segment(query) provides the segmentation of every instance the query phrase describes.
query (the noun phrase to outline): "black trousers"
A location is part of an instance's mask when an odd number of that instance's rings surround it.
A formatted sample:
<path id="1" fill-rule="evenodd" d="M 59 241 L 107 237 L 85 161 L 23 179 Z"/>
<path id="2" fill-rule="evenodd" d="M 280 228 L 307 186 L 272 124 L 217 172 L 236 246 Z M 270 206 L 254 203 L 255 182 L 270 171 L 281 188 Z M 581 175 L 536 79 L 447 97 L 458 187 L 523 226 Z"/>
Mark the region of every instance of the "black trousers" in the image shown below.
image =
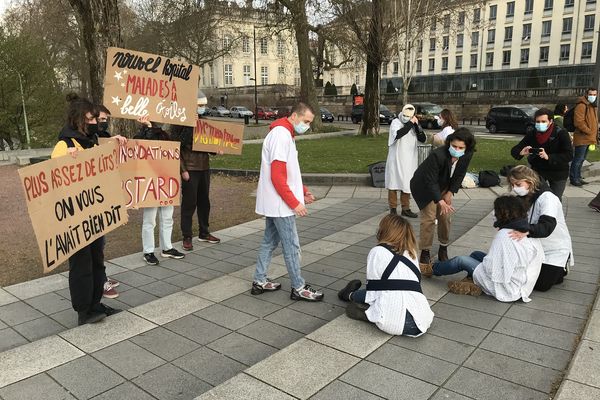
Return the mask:
<path id="1" fill-rule="evenodd" d="M 199 229 L 200 236 L 209 235 L 209 228 L 210 200 L 209 198 L 210 178 L 210 170 L 204 171 L 189 171 L 190 180 L 186 181 L 182 180 L 181 224 L 182 235 L 185 237 L 192 237 L 192 221 L 195 211 L 197 214 Z"/>
<path id="2" fill-rule="evenodd" d="M 549 290 L 553 285 L 562 283 L 566 272 L 565 268 L 547 264 L 542 264 L 540 274 L 538 278 L 534 287 L 534 290 L 540 291 L 544 292 Z"/>
<path id="3" fill-rule="evenodd" d="M 566 185 L 567 181 L 566 179 L 562 180 L 551 180 L 549 179 L 547 180 L 551 190 L 559 199 L 562 203 L 562 196 L 564 192 Z"/>
<path id="4" fill-rule="evenodd" d="M 73 309 L 78 312 L 86 312 L 97 308 L 102 298 L 103 292 L 103 287 L 106 275 L 105 272 L 103 246 L 103 239 L 100 238 L 73 254 L 69 259 L 69 287 Z"/>

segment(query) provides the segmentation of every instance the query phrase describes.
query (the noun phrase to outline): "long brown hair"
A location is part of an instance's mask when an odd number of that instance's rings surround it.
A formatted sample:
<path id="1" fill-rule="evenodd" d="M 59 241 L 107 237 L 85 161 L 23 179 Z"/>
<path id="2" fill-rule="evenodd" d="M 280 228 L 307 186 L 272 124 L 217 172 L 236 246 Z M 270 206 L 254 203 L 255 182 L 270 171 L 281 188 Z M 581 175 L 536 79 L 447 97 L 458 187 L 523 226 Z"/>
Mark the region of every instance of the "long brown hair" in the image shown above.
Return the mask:
<path id="1" fill-rule="evenodd" d="M 392 247 L 397 252 L 401 254 L 407 251 L 412 258 L 416 258 L 417 250 L 417 244 L 415 235 L 411 225 L 407 220 L 400 216 L 395 214 L 387 214 L 380 222 L 377 234 L 377 239 L 380 244 L 386 244 Z"/>
<path id="2" fill-rule="evenodd" d="M 458 129 L 458 125 L 457 120 L 453 113 L 448 109 L 443 109 L 440 114 L 440 116 L 444 121 L 443 129 L 444 128 L 448 126 L 452 127 L 452 129 L 456 130 Z"/>

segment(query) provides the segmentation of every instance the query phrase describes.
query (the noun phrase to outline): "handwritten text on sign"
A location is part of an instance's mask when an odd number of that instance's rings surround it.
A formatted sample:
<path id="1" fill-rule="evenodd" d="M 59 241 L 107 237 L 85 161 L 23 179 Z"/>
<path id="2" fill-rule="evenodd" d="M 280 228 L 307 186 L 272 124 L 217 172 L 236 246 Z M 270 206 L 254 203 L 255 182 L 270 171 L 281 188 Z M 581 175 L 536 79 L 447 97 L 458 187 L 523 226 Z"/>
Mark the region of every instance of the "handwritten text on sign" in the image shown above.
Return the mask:
<path id="1" fill-rule="evenodd" d="M 180 142 L 141 140 L 130 139 L 125 146 L 120 146 L 118 152 L 119 171 L 126 200 L 126 207 L 131 208 L 158 207 L 180 204 Z M 112 139 L 100 139 L 101 144 Z"/>
<path id="2" fill-rule="evenodd" d="M 146 116 L 152 121 L 189 126 L 195 126 L 197 103 L 197 92 L 199 76 L 199 70 L 197 66 L 162 56 L 118 48 L 110 47 L 107 52 L 107 59 L 105 77 L 104 103 L 111 112 L 112 116 L 133 119 Z"/>
<path id="3" fill-rule="evenodd" d="M 194 132 L 193 147 L 193 151 L 217 152 L 221 151 L 225 154 L 231 154 L 240 155 L 242 152 L 244 125 L 205 119 L 198 119 Z"/>
<path id="4" fill-rule="evenodd" d="M 65 156 L 20 169 L 19 173 L 29 213 L 42 258 L 45 273 L 54 269 L 73 254 L 102 236 L 127 222 L 127 214 L 125 208 L 125 198 L 122 191 L 118 190 L 118 184 L 120 177 L 118 170 L 118 149 L 116 143 L 110 143 L 80 152 L 76 158 Z"/>

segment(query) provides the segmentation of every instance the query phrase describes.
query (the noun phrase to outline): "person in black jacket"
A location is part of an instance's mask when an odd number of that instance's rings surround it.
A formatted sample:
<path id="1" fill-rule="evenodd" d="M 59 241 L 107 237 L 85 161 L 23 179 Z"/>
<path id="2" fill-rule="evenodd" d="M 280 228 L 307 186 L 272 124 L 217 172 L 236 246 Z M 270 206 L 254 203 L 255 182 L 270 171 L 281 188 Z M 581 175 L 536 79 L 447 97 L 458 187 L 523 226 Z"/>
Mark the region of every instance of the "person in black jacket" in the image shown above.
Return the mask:
<path id="1" fill-rule="evenodd" d="M 561 200 L 569 173 L 569 164 L 573 157 L 573 149 L 570 137 L 568 132 L 553 122 L 553 112 L 545 107 L 535 112 L 535 132 L 528 133 L 519 143 L 512 148 L 511 154 L 515 159 L 519 160 L 526 156 L 532 169 L 537 172 L 544 181 L 547 181 L 553 193 Z"/>
<path id="2" fill-rule="evenodd" d="M 431 258 L 430 253 L 433 242 L 433 236 L 436 218 L 438 222 L 437 227 L 439 244 L 438 261 L 448 260 L 447 248 L 449 244 L 449 237 L 451 220 L 450 216 L 455 210 L 452 205 L 453 195 L 458 192 L 475 150 L 476 141 L 472 133 L 467 128 L 460 128 L 446 138 L 445 145 L 434 150 L 430 155 L 417 169 L 411 181 L 411 192 L 421 212 L 420 217 L 420 234 L 419 245 L 421 252 L 419 261 L 421 270 L 424 276 L 430 277 L 432 273 Z"/>

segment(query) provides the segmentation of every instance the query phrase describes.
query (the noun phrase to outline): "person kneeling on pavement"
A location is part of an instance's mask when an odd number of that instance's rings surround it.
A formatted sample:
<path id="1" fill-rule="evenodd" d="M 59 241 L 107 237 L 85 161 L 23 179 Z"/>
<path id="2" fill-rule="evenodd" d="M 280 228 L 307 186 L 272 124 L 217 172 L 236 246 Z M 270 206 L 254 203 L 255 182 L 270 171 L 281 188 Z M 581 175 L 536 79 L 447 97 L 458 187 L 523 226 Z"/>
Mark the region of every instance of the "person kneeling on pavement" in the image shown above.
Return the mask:
<path id="1" fill-rule="evenodd" d="M 451 293 L 461 294 L 481 295 L 482 291 L 502 302 L 511 302 L 521 299 L 525 302 L 530 302 L 529 296 L 533 290 L 539 275 L 544 259 L 544 251 L 539 240 L 526 237 L 518 241 L 512 239 L 511 235 L 513 231 L 528 232 L 530 228 L 527 218 L 527 208 L 517 196 L 505 195 L 498 197 L 494 202 L 495 226 L 498 230 L 493 240 L 488 254 L 480 251 L 475 251 L 469 256 L 459 256 L 443 262 L 438 261 L 433 264 L 432 271 L 422 271 L 425 276 L 433 274 L 437 276 L 454 274 L 463 271 L 467 271 L 467 277 L 460 281 L 452 281 L 447 284 Z"/>
<path id="2" fill-rule="evenodd" d="M 384 332 L 394 335 L 419 336 L 426 332 L 432 322 L 434 315 L 420 285 L 421 274 L 417 265 L 417 250 L 416 239 L 411 226 L 405 218 L 395 214 L 388 214 L 381 220 L 377 234 L 378 245 L 369 252 L 367 260 L 367 278 L 366 289 L 361 289 L 361 280 L 352 280 L 338 294 L 340 300 L 349 302 L 346 311 L 347 317 L 373 323 Z"/>

